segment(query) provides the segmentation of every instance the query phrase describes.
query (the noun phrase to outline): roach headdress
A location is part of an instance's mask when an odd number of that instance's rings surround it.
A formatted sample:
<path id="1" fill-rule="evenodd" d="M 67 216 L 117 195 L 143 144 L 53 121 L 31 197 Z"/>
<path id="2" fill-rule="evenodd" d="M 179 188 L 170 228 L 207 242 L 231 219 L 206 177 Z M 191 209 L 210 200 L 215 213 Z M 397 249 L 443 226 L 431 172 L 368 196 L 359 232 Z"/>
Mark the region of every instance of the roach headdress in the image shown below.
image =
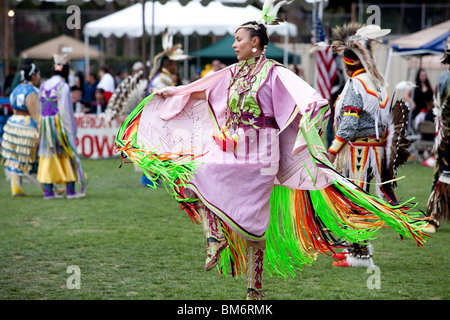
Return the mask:
<path id="1" fill-rule="evenodd" d="M 332 32 L 331 45 L 333 52 L 340 52 L 346 49 L 350 50 L 355 53 L 361 63 L 365 69 L 371 76 L 376 86 L 384 87 L 386 84 L 384 78 L 376 66 L 374 57 L 375 47 L 380 41 L 376 39 L 379 38 L 390 33 L 390 29 L 382 29 L 377 25 L 365 25 L 357 23 L 349 23 L 342 26 L 335 27 Z"/>

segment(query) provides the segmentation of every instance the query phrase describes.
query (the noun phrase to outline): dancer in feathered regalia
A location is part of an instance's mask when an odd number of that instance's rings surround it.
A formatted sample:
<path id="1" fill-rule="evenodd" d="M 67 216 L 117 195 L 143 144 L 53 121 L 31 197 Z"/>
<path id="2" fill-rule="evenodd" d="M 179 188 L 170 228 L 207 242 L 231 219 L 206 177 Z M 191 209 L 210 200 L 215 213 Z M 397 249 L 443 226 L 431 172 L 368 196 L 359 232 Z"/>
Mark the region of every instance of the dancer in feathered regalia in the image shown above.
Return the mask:
<path id="1" fill-rule="evenodd" d="M 167 27 L 162 36 L 162 41 L 163 51 L 154 57 L 153 62 L 153 66 L 149 76 L 149 82 L 147 90 L 148 95 L 159 90 L 167 87 L 179 85 L 178 72 L 178 62 L 183 61 L 189 58 L 189 56 L 185 55 L 180 44 L 173 45 L 173 35 L 169 33 Z"/>
<path id="2" fill-rule="evenodd" d="M 435 142 L 434 151 L 436 158 L 435 174 L 433 182 L 432 189 L 427 205 L 427 214 L 433 218 L 431 224 L 430 232 L 435 232 L 440 225 L 440 221 L 446 221 L 450 220 L 450 73 L 449 69 L 440 76 L 437 87 L 434 112 L 436 116 L 435 120 L 437 131 L 437 136 Z M 442 63 L 450 67 L 450 44 L 446 42 L 446 48 Z"/>
<path id="3" fill-rule="evenodd" d="M 275 61 L 264 57 L 268 42 L 267 25 L 281 23 L 276 17 L 278 10 L 287 1 L 277 2 L 270 1 L 263 5 L 263 19 L 242 24 L 236 29 L 234 47 L 239 62 L 188 85 L 163 89 L 144 99 L 125 121 L 116 137 L 117 150 L 137 164 L 153 179 L 159 179 L 195 221 L 203 226 L 207 245 L 205 271 L 217 266 L 222 273 L 246 274 L 247 299 L 261 299 L 263 295 L 262 285 L 263 271 L 284 276 L 293 275 L 305 265 L 313 263 L 318 253 L 329 253 L 344 240 L 360 243 L 374 238 L 379 228 L 388 225 L 404 236 L 412 238 L 421 246 L 426 240 L 421 230 L 423 223 L 405 213 L 406 206 L 393 206 L 371 195 L 345 179 L 333 170 L 321 138 L 325 132 L 330 112 L 328 102 L 299 77 Z"/>
<path id="4" fill-rule="evenodd" d="M 76 135 L 77 129 L 75 121 L 70 89 L 67 83 L 69 72 L 68 56 L 64 54 L 60 55 L 54 54 L 53 76 L 42 84 L 40 88 L 40 106 L 41 110 L 40 129 L 39 164 L 37 176 L 38 181 L 43 185 L 44 191 L 44 199 L 53 199 L 63 197 L 54 193 L 54 184 L 66 184 L 66 198 L 71 199 L 80 198 L 85 196 L 86 177 L 80 159 L 76 150 Z M 76 181 L 80 182 L 80 192 L 76 192 Z"/>
<path id="5" fill-rule="evenodd" d="M 398 204 L 394 191 L 396 171 L 398 167 L 406 162 L 409 154 L 407 150 L 409 143 L 405 137 L 409 110 L 403 101 L 392 99 L 393 105 L 389 106 L 389 95 L 385 81 L 378 69 L 374 59 L 375 47 L 378 42 L 377 38 L 388 34 L 391 30 L 382 29 L 376 25 L 365 26 L 358 23 L 351 23 L 334 28 L 331 47 L 333 51 L 342 53 L 346 73 L 350 77 L 345 86 L 335 105 L 335 137 L 329 149 L 330 158 L 334 163 L 335 169 L 367 192 L 372 181 L 375 181 L 375 195 L 393 204 Z M 339 267 L 372 266 L 373 262 L 372 258 L 373 248 L 372 244 L 350 243 L 343 254 L 334 255 L 339 261 L 332 264 Z"/>

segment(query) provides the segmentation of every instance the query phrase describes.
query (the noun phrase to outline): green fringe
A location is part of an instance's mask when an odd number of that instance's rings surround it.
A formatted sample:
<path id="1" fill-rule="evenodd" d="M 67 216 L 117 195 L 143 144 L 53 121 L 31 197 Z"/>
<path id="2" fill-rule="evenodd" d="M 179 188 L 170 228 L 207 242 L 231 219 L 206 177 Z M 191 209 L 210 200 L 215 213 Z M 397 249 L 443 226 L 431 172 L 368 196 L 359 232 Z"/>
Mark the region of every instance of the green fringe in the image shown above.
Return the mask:
<path id="1" fill-rule="evenodd" d="M 138 128 L 140 117 L 144 108 L 153 97 L 153 94 L 140 101 L 141 102 L 129 115 L 121 126 L 115 139 L 116 146 L 120 149 L 123 148 L 122 155 L 127 155 L 135 159 L 134 163 L 140 167 L 147 178 L 153 182 L 152 188 L 157 188 L 158 183 L 163 185 L 168 193 L 175 197 L 180 202 L 189 202 L 191 203 L 197 200 L 182 196 L 182 190 L 195 172 L 198 163 L 193 160 L 193 155 L 188 154 L 173 160 L 164 159 L 163 155 L 158 154 L 154 152 L 145 151 L 144 145 L 139 143 L 137 139 L 137 129 L 132 136 L 126 137 L 127 129 L 130 129 L 130 126 Z M 133 157 L 128 154 L 133 152 Z"/>

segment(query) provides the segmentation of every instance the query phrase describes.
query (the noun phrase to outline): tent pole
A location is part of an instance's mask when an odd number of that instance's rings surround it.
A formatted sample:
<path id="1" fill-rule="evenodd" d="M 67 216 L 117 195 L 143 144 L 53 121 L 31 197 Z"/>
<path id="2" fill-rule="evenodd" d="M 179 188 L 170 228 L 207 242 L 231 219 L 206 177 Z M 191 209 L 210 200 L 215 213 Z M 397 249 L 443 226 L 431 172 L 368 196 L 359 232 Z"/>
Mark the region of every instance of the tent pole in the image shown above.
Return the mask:
<path id="1" fill-rule="evenodd" d="M 184 80 L 189 80 L 188 69 L 188 61 L 186 58 L 183 63 L 183 76 Z M 184 50 L 188 55 L 189 49 L 189 37 L 188 35 L 184 35 Z"/>
<path id="2" fill-rule="evenodd" d="M 145 20 L 145 0 L 141 0 L 142 10 L 142 27 L 143 31 L 141 40 L 142 52 L 142 56 L 144 67 L 144 76 L 147 77 L 149 73 L 148 72 L 147 60 L 148 60 L 147 56 L 146 45 L 146 39 Z"/>
<path id="3" fill-rule="evenodd" d="M 283 64 L 286 66 L 288 66 L 288 53 L 289 35 L 289 26 L 286 25 L 286 33 L 284 37 L 284 60 Z"/>
<path id="4" fill-rule="evenodd" d="M 152 18 L 151 37 L 151 41 L 150 54 L 150 58 L 152 62 L 155 55 L 155 27 L 155 0 L 152 0 Z"/>
<path id="5" fill-rule="evenodd" d="M 89 48 L 89 37 L 86 33 L 84 36 L 85 52 L 85 76 L 86 78 L 90 71 L 89 63 L 90 65 Z"/>
<path id="6" fill-rule="evenodd" d="M 385 67 L 385 71 L 384 76 L 386 80 L 387 82 L 388 80 L 389 73 L 391 60 L 392 57 L 393 49 L 394 48 L 390 47 L 387 55 Z"/>
<path id="7" fill-rule="evenodd" d="M 317 43 L 316 25 L 317 23 L 316 19 L 317 9 L 316 1 L 315 0 L 313 4 L 312 15 L 312 35 L 314 44 L 316 41 Z M 316 57 L 316 53 L 314 56 L 314 65 L 313 84 L 313 88 L 317 88 L 317 74 Z"/>

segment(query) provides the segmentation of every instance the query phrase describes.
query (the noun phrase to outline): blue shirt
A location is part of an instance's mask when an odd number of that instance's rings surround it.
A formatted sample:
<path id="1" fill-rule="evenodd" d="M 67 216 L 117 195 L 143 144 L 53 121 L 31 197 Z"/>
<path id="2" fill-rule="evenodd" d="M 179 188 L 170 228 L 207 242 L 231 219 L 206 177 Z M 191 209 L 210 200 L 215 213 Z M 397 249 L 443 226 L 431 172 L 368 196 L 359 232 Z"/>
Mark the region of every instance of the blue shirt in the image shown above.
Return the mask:
<path id="1" fill-rule="evenodd" d="M 15 87 L 15 88 L 11 94 L 10 97 L 10 102 L 13 109 L 21 111 L 27 111 L 28 109 L 25 103 L 27 97 L 30 93 L 34 93 L 37 95 L 39 95 L 38 89 L 36 88 L 32 85 L 28 83 L 22 84 L 22 83 Z"/>

